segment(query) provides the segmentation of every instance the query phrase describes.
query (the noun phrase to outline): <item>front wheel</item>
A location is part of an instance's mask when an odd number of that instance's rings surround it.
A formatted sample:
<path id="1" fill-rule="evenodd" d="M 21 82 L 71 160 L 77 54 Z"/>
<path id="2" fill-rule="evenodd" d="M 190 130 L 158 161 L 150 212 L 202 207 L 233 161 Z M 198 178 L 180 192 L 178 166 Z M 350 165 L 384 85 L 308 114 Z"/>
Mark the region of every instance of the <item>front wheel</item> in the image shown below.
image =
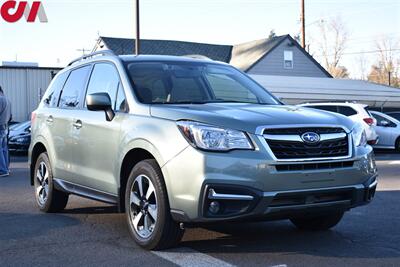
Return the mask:
<path id="1" fill-rule="evenodd" d="M 182 238 L 184 231 L 180 229 L 179 224 L 172 219 L 169 206 L 167 193 L 164 182 L 161 170 L 155 160 L 144 160 L 136 165 L 132 170 L 127 182 L 125 197 L 126 216 L 130 232 L 135 242 L 145 249 L 156 250 L 165 249 L 176 245 Z"/>
<path id="2" fill-rule="evenodd" d="M 316 215 L 305 216 L 307 215 L 305 215 L 300 217 L 292 218 L 291 221 L 296 227 L 302 230 L 306 230 L 319 231 L 327 230 L 337 225 L 341 220 L 344 214 L 344 212 L 337 212 L 331 214 L 314 216 Z"/>

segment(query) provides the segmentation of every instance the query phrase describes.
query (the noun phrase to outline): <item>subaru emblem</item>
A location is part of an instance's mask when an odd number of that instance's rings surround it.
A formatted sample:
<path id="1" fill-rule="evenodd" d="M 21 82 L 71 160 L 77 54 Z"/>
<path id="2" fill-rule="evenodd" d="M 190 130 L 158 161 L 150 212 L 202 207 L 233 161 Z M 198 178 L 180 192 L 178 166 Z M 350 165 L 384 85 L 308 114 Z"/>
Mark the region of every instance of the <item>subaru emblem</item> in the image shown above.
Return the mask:
<path id="1" fill-rule="evenodd" d="M 308 133 L 304 133 L 301 137 L 301 138 L 305 143 L 314 144 L 318 143 L 320 140 L 320 135 L 316 133 L 312 132 L 306 132 Z"/>

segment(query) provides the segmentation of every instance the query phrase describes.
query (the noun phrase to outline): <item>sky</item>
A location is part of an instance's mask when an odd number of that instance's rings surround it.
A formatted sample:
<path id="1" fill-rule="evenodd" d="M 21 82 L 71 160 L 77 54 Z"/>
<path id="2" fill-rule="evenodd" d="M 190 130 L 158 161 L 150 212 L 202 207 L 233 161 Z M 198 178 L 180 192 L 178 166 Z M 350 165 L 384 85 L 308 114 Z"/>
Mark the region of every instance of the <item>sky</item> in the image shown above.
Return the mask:
<path id="1" fill-rule="evenodd" d="M 141 0 L 141 37 L 147 39 L 155 39 L 178 40 L 222 44 L 237 44 L 257 39 L 266 38 L 271 30 L 275 30 L 277 35 L 289 34 L 293 36 L 300 31 L 300 0 Z M 63 67 L 71 60 L 82 55 L 82 49 L 92 50 L 99 35 L 104 36 L 133 38 L 135 34 L 134 0 L 42 0 L 48 19 L 48 23 L 28 23 L 23 19 L 16 23 L 10 23 L 0 20 L 0 61 L 23 61 L 38 62 L 40 66 Z M 306 7 L 307 42 L 313 52 L 314 39 L 318 39 L 318 21 L 340 17 L 346 27 L 349 37 L 342 63 L 350 70 L 352 77 L 360 76 L 358 58 L 363 54 L 368 66 L 375 61 L 376 53 L 364 53 L 375 50 L 375 41 L 384 36 L 400 41 L 400 0 L 305 0 Z M 7 0 L 0 0 L 1 5 Z"/>

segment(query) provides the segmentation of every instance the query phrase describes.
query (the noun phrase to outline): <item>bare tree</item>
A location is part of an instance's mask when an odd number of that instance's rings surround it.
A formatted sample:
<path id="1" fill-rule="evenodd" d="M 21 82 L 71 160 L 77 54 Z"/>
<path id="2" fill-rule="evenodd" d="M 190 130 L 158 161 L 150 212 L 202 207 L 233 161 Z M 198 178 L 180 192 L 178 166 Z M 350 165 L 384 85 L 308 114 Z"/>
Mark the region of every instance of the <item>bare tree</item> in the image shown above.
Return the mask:
<path id="1" fill-rule="evenodd" d="M 362 80 L 366 80 L 367 78 L 367 66 L 368 62 L 367 58 L 363 52 L 360 56 L 358 56 L 356 60 L 358 61 L 358 65 L 360 74 L 360 77 L 358 77 Z"/>
<path id="2" fill-rule="evenodd" d="M 318 38 L 313 38 L 316 42 L 317 51 L 321 56 L 321 58 L 325 67 L 332 76 L 339 78 L 344 78 L 349 76 L 348 69 L 340 65 L 343 54 L 345 50 L 348 37 L 348 33 L 346 28 L 340 17 L 338 17 L 327 21 L 325 19 L 319 23 L 319 34 Z"/>
<path id="3" fill-rule="evenodd" d="M 382 36 L 375 44 L 378 54 L 375 64 L 371 68 L 371 70 L 368 76 L 368 80 L 379 83 L 384 84 L 400 87 L 400 56 L 395 49 L 399 47 L 400 41 L 392 38 Z"/>

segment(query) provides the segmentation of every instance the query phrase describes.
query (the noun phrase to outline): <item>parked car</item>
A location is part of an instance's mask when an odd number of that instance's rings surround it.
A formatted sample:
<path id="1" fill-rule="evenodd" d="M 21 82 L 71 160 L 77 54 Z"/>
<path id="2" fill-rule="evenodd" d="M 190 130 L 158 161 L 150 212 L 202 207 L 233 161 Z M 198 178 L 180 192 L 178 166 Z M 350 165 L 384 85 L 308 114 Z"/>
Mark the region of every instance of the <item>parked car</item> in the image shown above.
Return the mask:
<path id="1" fill-rule="evenodd" d="M 9 134 L 8 141 L 9 151 L 12 152 L 26 152 L 28 151 L 31 140 L 31 125 L 30 121 L 25 121 L 27 122 L 24 122 L 12 125 L 9 129 Z"/>
<path id="2" fill-rule="evenodd" d="M 399 122 L 400 120 L 400 112 L 387 112 L 386 114 L 398 120 Z"/>
<path id="3" fill-rule="evenodd" d="M 362 126 L 343 116 L 314 109 L 283 105 L 271 94 L 245 74 L 227 64 L 183 57 L 159 56 L 117 56 L 107 50 L 80 58 L 58 73 L 47 90 L 39 106 L 32 114 L 32 141 L 29 151 L 30 176 L 38 208 L 44 212 L 56 212 L 65 209 L 70 193 L 117 205 L 120 211 L 125 213 L 131 236 L 141 246 L 148 249 L 162 249 L 177 245 L 184 232 L 184 224 L 209 223 L 226 223 L 237 220 L 290 219 L 299 229 L 325 230 L 335 226 L 349 209 L 369 203 L 374 196 L 377 184 L 377 172 L 372 148 L 367 145 L 365 132 Z"/>
<path id="4" fill-rule="evenodd" d="M 380 137 L 380 140 L 378 144 L 373 147 L 379 148 L 394 149 L 400 152 L 400 121 L 386 114 L 379 112 L 375 111 L 371 111 L 371 113 L 377 121 L 376 130 Z"/>
<path id="5" fill-rule="evenodd" d="M 345 102 L 330 102 L 328 103 L 310 103 L 302 104 L 299 106 L 314 108 L 327 111 L 332 112 L 338 113 L 348 117 L 355 122 L 361 123 L 365 131 L 367 136 L 368 144 L 373 145 L 378 143 L 379 139 L 379 135 L 375 132 L 376 121 L 371 115 L 368 109 L 367 105 L 355 103 Z"/>

